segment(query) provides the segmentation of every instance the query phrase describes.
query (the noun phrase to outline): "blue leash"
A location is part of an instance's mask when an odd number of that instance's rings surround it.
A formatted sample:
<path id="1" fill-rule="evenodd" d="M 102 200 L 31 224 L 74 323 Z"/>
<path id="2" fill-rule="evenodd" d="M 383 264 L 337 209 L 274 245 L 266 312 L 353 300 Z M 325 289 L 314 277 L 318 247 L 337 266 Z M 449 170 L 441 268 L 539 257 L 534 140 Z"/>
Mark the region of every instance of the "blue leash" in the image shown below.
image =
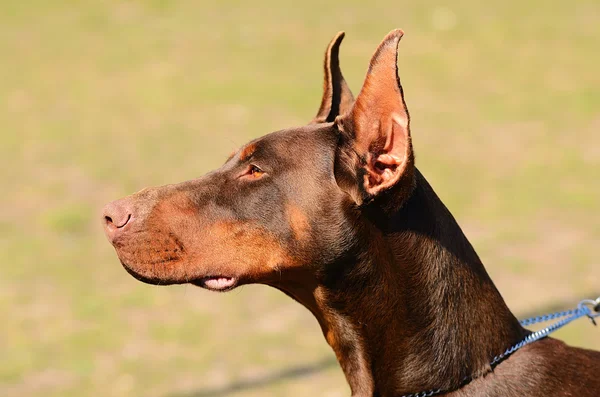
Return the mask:
<path id="1" fill-rule="evenodd" d="M 518 350 L 527 345 L 543 338 L 554 332 L 575 320 L 584 317 L 588 317 L 594 325 L 597 325 L 595 318 L 600 317 L 600 296 L 595 300 L 588 299 L 580 301 L 575 309 L 528 318 L 520 321 L 520 325 L 525 326 L 546 322 L 557 319 L 561 319 L 560 320 L 540 330 L 527 335 L 524 339 L 493 358 L 490 365 L 493 368 L 509 356 Z M 434 389 L 427 391 L 403 395 L 402 397 L 429 397 L 452 391 L 447 389 Z M 461 387 L 476 378 L 470 376 L 464 379 L 461 383 Z"/>

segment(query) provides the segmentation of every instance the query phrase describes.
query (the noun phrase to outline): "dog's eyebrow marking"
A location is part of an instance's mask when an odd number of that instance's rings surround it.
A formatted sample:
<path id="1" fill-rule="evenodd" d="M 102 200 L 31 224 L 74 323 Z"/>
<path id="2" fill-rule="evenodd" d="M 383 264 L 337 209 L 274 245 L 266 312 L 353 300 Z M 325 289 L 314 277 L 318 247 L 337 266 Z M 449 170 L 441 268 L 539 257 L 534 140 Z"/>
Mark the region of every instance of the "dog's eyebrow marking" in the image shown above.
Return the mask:
<path id="1" fill-rule="evenodd" d="M 243 148 L 240 154 L 240 161 L 244 161 L 250 158 L 254 153 L 256 149 L 256 143 L 252 143 Z"/>

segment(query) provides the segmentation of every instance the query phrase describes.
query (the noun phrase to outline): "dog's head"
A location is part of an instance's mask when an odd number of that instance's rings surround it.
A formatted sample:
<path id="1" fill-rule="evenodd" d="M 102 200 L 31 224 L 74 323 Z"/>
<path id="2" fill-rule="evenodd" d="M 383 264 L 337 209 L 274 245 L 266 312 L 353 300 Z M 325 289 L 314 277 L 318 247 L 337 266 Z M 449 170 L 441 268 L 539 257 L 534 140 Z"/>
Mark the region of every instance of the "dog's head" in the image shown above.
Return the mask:
<path id="1" fill-rule="evenodd" d="M 409 128 L 409 119 L 397 73 L 397 47 L 403 31 L 397 30 L 390 33 L 379 46 L 371 61 L 364 85 L 355 102 L 339 68 L 338 52 L 343 33 L 336 36 L 326 51 L 324 94 L 317 116 L 306 126 L 274 132 L 244 145 L 218 169 L 200 178 L 179 184 L 147 189 L 107 205 L 102 213 L 105 231 L 124 267 L 137 279 L 155 284 L 192 283 L 212 290 L 225 291 L 246 283 L 263 283 L 280 287 L 284 284 L 303 282 L 329 276 L 328 269 L 352 252 L 353 246 L 365 230 L 365 209 L 394 201 L 396 206 L 409 194 L 414 182 L 414 165 Z"/>

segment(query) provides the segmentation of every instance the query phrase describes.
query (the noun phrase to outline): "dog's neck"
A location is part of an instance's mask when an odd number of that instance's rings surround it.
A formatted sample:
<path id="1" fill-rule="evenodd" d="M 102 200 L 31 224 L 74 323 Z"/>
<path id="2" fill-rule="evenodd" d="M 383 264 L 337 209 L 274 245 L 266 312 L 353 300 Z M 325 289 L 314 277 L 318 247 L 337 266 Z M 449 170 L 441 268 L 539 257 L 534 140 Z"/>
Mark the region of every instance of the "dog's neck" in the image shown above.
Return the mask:
<path id="1" fill-rule="evenodd" d="M 366 215 L 364 237 L 370 245 L 363 243 L 352 259 L 340 265 L 343 274 L 324 281 L 309 294 L 292 294 L 313 312 L 320 322 L 327 340 L 334 350 L 355 396 L 393 396 L 439 388 L 456 388 L 467 376 L 475 376 L 488 371 L 491 359 L 522 338 L 526 332 L 511 313 L 486 272 L 479 258 L 452 216 L 419 172 L 414 193 L 394 216 Z"/>

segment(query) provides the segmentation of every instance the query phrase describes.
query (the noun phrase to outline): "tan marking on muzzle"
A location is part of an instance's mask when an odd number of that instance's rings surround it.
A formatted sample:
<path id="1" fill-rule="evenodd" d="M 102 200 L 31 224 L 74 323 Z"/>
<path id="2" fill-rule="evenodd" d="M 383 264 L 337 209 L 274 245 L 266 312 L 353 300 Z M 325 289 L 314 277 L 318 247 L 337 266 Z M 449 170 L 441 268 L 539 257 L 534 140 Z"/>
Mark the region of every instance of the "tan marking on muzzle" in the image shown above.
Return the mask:
<path id="1" fill-rule="evenodd" d="M 204 214 L 190 199 L 186 191 L 176 191 L 171 194 L 153 194 L 149 197 L 145 195 L 141 197 L 144 206 L 152 207 L 143 209 L 147 216 L 142 221 L 135 232 L 115 245 L 118 255 L 125 266 L 136 274 L 168 283 L 180 283 L 211 276 L 235 277 L 246 282 L 265 282 L 276 279 L 282 267 L 293 266 L 294 261 L 275 236 L 257 224 L 233 220 L 210 220 L 210 214 Z"/>

